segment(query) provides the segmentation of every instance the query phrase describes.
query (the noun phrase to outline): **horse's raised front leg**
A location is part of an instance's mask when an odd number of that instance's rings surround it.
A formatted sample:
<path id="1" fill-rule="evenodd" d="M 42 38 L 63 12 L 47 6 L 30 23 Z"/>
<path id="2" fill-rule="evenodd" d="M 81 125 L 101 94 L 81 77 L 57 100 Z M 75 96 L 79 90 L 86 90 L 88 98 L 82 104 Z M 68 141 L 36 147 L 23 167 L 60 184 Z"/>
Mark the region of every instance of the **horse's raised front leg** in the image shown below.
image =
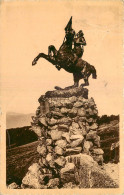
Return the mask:
<path id="1" fill-rule="evenodd" d="M 35 65 L 39 59 L 40 58 L 44 58 L 45 59 L 54 65 L 57 65 L 57 61 L 55 59 L 51 59 L 51 57 L 50 56 L 43 53 L 39 53 L 39 55 L 33 60 L 32 65 Z"/>
<path id="2" fill-rule="evenodd" d="M 42 54 L 44 53 L 39 53 L 39 55 L 35 58 L 34 59 L 32 63 L 32 66 L 36 64 L 40 57 L 42 57 Z"/>

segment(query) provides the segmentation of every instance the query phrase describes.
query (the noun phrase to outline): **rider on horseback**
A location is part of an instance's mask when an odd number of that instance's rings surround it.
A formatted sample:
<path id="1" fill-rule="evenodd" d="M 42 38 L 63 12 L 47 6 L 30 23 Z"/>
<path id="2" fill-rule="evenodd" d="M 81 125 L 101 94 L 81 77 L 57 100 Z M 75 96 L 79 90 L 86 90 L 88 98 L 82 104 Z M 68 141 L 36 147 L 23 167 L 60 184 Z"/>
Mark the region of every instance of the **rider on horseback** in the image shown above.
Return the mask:
<path id="1" fill-rule="evenodd" d="M 84 37 L 84 34 L 82 30 L 80 30 L 76 35 L 76 37 L 74 39 L 74 47 L 72 51 L 73 51 L 74 58 L 73 59 L 73 64 L 76 64 L 78 60 L 78 59 L 82 57 L 84 52 L 84 46 L 86 46 L 86 41 Z M 82 71 L 82 73 L 85 73 L 86 69 L 86 65 L 84 65 L 84 67 Z"/>
<path id="2" fill-rule="evenodd" d="M 74 30 L 72 28 L 72 18 L 71 16 L 70 20 L 65 28 L 65 35 L 64 42 L 66 37 L 66 41 L 70 42 L 68 41 L 70 41 L 73 46 L 74 44 L 74 46 L 73 50 L 71 46 L 72 55 L 70 58 L 68 55 L 68 61 L 69 61 L 72 63 L 69 65 L 74 64 L 75 64 L 79 58 L 81 58 L 83 54 L 84 50 L 83 46 L 86 46 L 86 42 L 84 36 L 83 31 L 81 30 L 76 34 Z"/>
<path id="3" fill-rule="evenodd" d="M 84 35 L 81 29 L 76 35 L 76 37 L 74 39 L 74 46 L 73 53 L 75 57 L 76 58 L 81 58 L 83 54 L 84 50 L 83 46 L 86 46 L 86 42 L 84 36 L 82 35 Z M 76 61 L 76 59 L 74 60 Z"/>
<path id="4" fill-rule="evenodd" d="M 68 72 L 71 73 L 73 73 L 74 84 L 73 86 L 75 87 L 79 85 L 79 80 L 83 78 L 85 82 L 83 85 L 83 86 L 87 86 L 89 85 L 88 80 L 89 77 L 92 73 L 92 78 L 96 79 L 97 77 L 96 70 L 94 66 L 85 61 L 81 58 L 83 54 L 84 51 L 83 46 L 84 46 L 86 45 L 86 41 L 85 41 L 83 32 L 81 30 L 76 34 L 74 30 L 72 28 L 72 16 L 65 28 L 65 37 L 63 42 L 58 51 L 53 44 L 48 47 L 48 55 L 43 53 L 39 53 L 34 59 L 32 63 L 32 65 L 35 65 L 39 59 L 39 58 L 43 58 L 47 60 L 55 66 L 59 70 L 62 68 Z M 71 47 L 74 45 L 74 48 Z"/>

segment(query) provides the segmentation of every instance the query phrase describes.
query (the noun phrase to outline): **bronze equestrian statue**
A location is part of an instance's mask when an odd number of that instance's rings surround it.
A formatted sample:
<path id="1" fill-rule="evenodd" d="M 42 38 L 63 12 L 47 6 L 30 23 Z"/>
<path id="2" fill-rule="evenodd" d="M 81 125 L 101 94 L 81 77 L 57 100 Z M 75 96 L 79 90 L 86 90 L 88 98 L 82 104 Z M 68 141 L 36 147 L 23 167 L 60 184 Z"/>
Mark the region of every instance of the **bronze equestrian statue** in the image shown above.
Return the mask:
<path id="1" fill-rule="evenodd" d="M 39 59 L 39 58 L 43 58 L 45 59 L 54 65 L 55 65 L 58 70 L 59 70 L 62 68 L 68 72 L 71 73 L 73 73 L 74 83 L 73 87 L 78 87 L 80 78 L 81 79 L 84 79 L 84 84 L 81 85 L 84 86 L 88 86 L 89 84 L 88 79 L 91 74 L 92 74 L 92 78 L 96 79 L 97 78 L 96 71 L 95 67 L 91 65 L 87 62 L 82 59 L 81 58 L 83 54 L 84 50 L 83 48 L 86 44 L 86 43 L 83 32 L 81 30 L 76 34 L 74 30 L 72 28 L 72 17 L 71 17 L 66 27 L 65 28 L 65 37 L 63 43 L 59 49 L 58 52 L 53 44 L 48 47 L 48 55 L 41 53 L 33 60 L 32 65 L 35 65 Z M 74 46 L 74 48 L 71 47 Z"/>

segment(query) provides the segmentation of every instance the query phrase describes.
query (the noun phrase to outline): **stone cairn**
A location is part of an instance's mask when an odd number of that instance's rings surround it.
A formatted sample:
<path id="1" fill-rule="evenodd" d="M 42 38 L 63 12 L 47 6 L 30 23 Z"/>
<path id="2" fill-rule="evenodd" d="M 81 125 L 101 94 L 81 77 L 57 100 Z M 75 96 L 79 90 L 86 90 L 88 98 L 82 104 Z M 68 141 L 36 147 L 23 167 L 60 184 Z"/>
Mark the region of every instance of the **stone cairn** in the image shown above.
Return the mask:
<path id="1" fill-rule="evenodd" d="M 73 188 L 75 184 L 81 187 L 91 187 L 93 182 L 87 182 L 86 180 L 90 180 L 90 175 L 91 163 L 93 168 L 97 164 L 102 164 L 103 160 L 103 151 L 100 147 L 100 138 L 97 133 L 98 126 L 96 122 L 97 121 L 98 113 L 96 105 L 93 98 L 88 98 L 88 89 L 81 87 L 77 87 L 79 88 L 68 89 L 49 91 L 44 95 L 42 95 L 39 99 L 40 106 L 38 108 L 36 112 L 36 116 L 32 117 L 33 120 L 32 125 L 32 129 L 38 136 L 39 140 L 39 144 L 37 148 L 37 152 L 39 153 L 39 162 L 34 164 L 30 167 L 28 172 L 22 181 L 22 188 L 38 188 L 42 189 L 47 188 L 65 188 L 70 185 L 70 188 Z M 85 178 L 85 182 L 83 179 L 80 178 Z"/>

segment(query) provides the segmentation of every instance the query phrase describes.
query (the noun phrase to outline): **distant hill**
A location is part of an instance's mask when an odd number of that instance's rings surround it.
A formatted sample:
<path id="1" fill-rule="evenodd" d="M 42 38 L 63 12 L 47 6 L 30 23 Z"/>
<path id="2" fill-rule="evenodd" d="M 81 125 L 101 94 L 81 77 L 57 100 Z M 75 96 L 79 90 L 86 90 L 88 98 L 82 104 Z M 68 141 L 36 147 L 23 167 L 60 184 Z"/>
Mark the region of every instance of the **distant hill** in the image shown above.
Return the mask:
<path id="1" fill-rule="evenodd" d="M 33 113 L 27 114 L 16 113 L 12 112 L 8 112 L 6 116 L 6 127 L 7 129 L 20 127 L 29 126 L 30 126 L 32 121 L 31 116 L 35 115 Z"/>
<path id="2" fill-rule="evenodd" d="M 7 129 L 6 132 L 6 143 L 7 149 L 10 148 L 11 148 L 27 144 L 31 142 L 33 142 L 38 140 L 38 138 L 34 131 L 31 130 L 31 126 L 26 126 L 22 127 Z"/>

